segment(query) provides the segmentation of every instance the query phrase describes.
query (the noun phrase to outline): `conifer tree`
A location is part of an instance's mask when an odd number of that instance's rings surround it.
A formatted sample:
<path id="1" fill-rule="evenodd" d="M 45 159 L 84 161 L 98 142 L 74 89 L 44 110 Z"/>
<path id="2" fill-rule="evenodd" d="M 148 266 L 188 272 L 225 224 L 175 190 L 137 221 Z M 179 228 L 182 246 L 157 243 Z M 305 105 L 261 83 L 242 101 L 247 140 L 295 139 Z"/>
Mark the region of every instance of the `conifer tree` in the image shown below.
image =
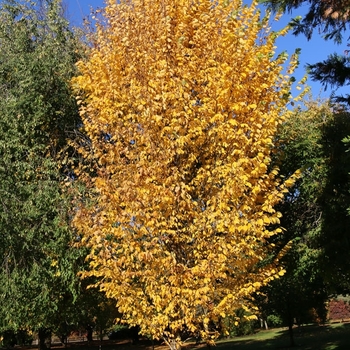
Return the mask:
<path id="1" fill-rule="evenodd" d="M 329 0 L 325 1 L 313 0 L 260 0 L 260 2 L 266 5 L 274 11 L 291 12 L 296 9 L 307 4 L 308 10 L 304 17 L 299 16 L 291 21 L 294 35 L 304 34 L 309 41 L 315 29 L 320 33 L 324 35 L 325 40 L 333 40 L 338 44 L 342 44 L 344 34 L 349 29 L 350 15 L 350 2 L 347 0 Z M 350 60 L 347 54 L 341 55 L 333 52 L 327 59 L 320 62 L 307 64 L 307 68 L 312 79 L 319 81 L 326 87 L 329 86 L 336 88 L 348 86 L 350 81 Z M 350 95 L 344 96 L 332 96 L 334 101 L 343 103 L 350 104 Z"/>

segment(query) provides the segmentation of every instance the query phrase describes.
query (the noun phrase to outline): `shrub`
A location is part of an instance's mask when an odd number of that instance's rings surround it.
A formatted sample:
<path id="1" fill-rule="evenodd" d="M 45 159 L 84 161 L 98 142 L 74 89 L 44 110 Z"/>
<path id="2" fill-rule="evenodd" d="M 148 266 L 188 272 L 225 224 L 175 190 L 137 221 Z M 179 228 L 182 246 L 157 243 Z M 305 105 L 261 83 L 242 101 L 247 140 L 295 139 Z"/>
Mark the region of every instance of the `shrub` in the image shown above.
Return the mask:
<path id="1" fill-rule="evenodd" d="M 267 323 L 269 327 L 279 327 L 283 326 L 283 322 L 281 317 L 278 315 L 272 315 L 274 314 L 267 316 Z"/>
<path id="2" fill-rule="evenodd" d="M 350 318 L 350 309 L 349 304 L 342 300 L 331 300 L 328 306 L 329 312 L 328 316 L 330 320 L 342 320 Z"/>

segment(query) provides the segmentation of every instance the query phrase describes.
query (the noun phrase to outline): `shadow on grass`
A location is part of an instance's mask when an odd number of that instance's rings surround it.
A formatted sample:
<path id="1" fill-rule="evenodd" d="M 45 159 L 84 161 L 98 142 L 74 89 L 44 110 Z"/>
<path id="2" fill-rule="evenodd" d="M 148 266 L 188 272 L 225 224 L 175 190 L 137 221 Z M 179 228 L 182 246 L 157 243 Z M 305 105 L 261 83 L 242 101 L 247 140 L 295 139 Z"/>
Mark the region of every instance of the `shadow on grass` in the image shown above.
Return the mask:
<path id="1" fill-rule="evenodd" d="M 290 340 L 288 330 L 286 329 L 266 331 L 261 331 L 256 334 L 249 337 L 242 337 L 230 340 L 219 342 L 217 346 L 219 350 L 239 349 L 242 350 L 271 350 L 295 349 L 312 350 L 350 350 L 350 323 L 345 324 L 338 324 L 319 326 L 304 326 L 294 329 L 295 348 L 290 346 Z"/>
<path id="2" fill-rule="evenodd" d="M 294 336 L 296 347 L 289 347 L 290 341 L 288 329 L 274 329 L 266 331 L 260 331 L 253 335 L 218 341 L 217 345 L 212 350 L 275 350 L 295 349 L 306 350 L 350 350 L 350 323 L 341 323 L 321 326 L 313 325 L 304 326 L 294 329 Z M 139 344 L 134 345 L 128 340 L 114 342 L 116 341 L 95 341 L 90 343 L 84 342 L 79 342 L 69 343 L 65 348 L 63 345 L 57 346 L 53 346 L 51 350 L 154 350 L 166 350 L 169 348 L 163 344 L 152 344 L 150 340 L 142 339 Z M 190 344 L 185 344 L 183 350 L 210 350 L 204 344 L 197 346 L 194 343 Z M 24 347 L 16 350 L 33 350 L 33 347 Z"/>

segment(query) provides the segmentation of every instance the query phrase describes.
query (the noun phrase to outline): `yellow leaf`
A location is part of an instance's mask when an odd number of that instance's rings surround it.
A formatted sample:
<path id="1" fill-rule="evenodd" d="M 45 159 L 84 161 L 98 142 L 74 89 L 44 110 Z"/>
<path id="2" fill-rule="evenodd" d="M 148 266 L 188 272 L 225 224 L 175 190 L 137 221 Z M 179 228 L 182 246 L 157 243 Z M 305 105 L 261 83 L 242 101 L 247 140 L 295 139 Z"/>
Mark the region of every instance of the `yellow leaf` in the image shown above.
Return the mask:
<path id="1" fill-rule="evenodd" d="M 80 245 L 86 248 L 90 269 L 80 275 L 94 281 L 116 304 L 126 323 L 140 325 L 142 334 L 171 341 L 186 326 L 194 333 L 202 332 L 203 340 L 212 341 L 218 335 L 203 331 L 203 324 L 215 323 L 219 317 L 235 316 L 235 310 L 242 308 L 251 295 L 281 273 L 277 259 L 270 264 L 258 264 L 277 254 L 268 237 L 282 233 L 275 208 L 296 178 L 296 174 L 284 182 L 277 168 L 269 170 L 277 129 L 288 117 L 289 76 L 281 75 L 287 56 L 274 56 L 276 35 L 261 23 L 255 2 L 248 6 L 236 1 L 219 2 L 213 6 L 212 0 L 144 0 L 122 1 L 107 0 L 103 23 L 99 26 L 86 59 L 78 63 L 79 75 L 72 83 L 81 103 L 80 112 L 85 134 L 79 148 L 83 159 L 78 170 L 84 192 L 74 205 L 73 227 L 81 236 Z"/>

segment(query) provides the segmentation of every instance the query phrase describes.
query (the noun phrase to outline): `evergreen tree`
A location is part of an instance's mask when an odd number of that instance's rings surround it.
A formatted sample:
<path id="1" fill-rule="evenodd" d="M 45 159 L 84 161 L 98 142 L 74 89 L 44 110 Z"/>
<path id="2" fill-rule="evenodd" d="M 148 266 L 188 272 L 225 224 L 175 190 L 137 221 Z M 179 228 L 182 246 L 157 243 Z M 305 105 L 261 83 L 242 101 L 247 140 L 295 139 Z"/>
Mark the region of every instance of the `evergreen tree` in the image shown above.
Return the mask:
<path id="1" fill-rule="evenodd" d="M 349 277 L 350 271 L 349 248 L 349 218 L 347 210 L 350 199 L 348 188 L 350 167 L 349 154 L 341 139 L 350 133 L 350 122 L 348 113 L 334 113 L 327 104 L 319 105 L 314 102 L 307 104 L 307 110 L 295 110 L 289 120 L 280 127 L 278 135 L 278 146 L 275 160 L 286 177 L 300 167 L 302 174 L 279 207 L 282 213 L 281 224 L 286 230 L 286 234 L 273 241 L 277 247 L 283 247 L 291 241 L 291 248 L 282 260 L 287 272 L 279 280 L 273 281 L 264 291 L 268 298 L 258 298 L 262 310 L 267 314 L 271 313 L 280 315 L 289 328 L 293 345 L 292 326 L 295 319 L 300 323 L 311 322 L 310 311 L 313 311 L 314 320 L 325 321 L 325 304 L 331 294 L 348 293 L 350 289 Z"/>
<path id="2" fill-rule="evenodd" d="M 67 137 L 76 130 L 80 122 L 75 99 L 71 93 L 69 81 L 75 73 L 75 63 L 79 56 L 80 46 L 62 15 L 61 5 L 59 0 L 28 1 L 3 0 L 0 5 L 0 207 L 0 255 L 2 260 L 0 267 L 0 329 L 25 330 L 38 331 L 40 340 L 39 346 L 45 348 L 45 340 L 65 317 L 77 291 L 76 260 L 78 252 L 71 247 L 72 233 L 69 227 L 69 206 L 68 186 L 61 186 L 72 178 L 71 171 L 65 164 L 65 152 L 67 145 Z"/>
<path id="3" fill-rule="evenodd" d="M 294 29 L 294 35 L 304 34 L 310 40 L 315 29 L 324 34 L 325 40 L 333 40 L 338 44 L 342 43 L 344 33 L 349 29 L 350 17 L 350 1 L 346 0 L 332 0 L 328 1 L 310 0 L 261 0 L 259 1 L 275 11 L 290 12 L 306 4 L 308 7 L 308 11 L 304 17 L 298 17 L 292 20 L 291 24 Z M 313 64 L 308 64 L 307 68 L 312 79 L 319 81 L 326 87 L 329 85 L 336 88 L 349 85 L 350 79 L 350 58 L 346 55 L 341 55 L 334 53 L 329 56 L 326 60 Z M 350 105 L 350 95 L 338 96 L 334 97 L 335 102 L 343 102 Z"/>

